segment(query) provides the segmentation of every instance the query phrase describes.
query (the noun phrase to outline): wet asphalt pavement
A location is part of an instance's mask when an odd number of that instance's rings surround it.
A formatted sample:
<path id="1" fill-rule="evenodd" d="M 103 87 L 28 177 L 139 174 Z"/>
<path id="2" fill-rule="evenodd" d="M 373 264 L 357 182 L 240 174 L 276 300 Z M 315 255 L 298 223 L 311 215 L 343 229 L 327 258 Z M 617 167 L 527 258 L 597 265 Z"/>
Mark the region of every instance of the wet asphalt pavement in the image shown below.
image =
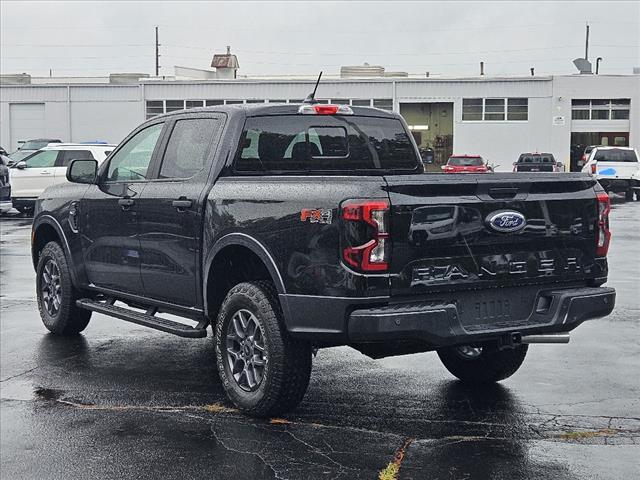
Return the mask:
<path id="1" fill-rule="evenodd" d="M 246 418 L 229 407 L 215 370 L 212 339 L 186 340 L 96 314 L 83 334 L 70 340 L 49 335 L 40 321 L 34 296 L 34 275 L 29 256 L 30 218 L 0 218 L 1 239 L 0 382 L 0 476 L 4 479 L 168 478 L 259 479 L 375 479 L 391 461 L 401 465 L 399 479 L 640 479 L 640 202 L 615 204 L 610 218 L 614 237 L 609 256 L 610 283 L 618 292 L 616 311 L 608 318 L 587 322 L 573 332 L 570 345 L 532 345 L 523 367 L 510 379 L 492 387 L 476 389 L 463 386 L 445 371 L 434 352 L 374 361 L 348 348 L 322 349 L 315 358 L 310 389 L 298 410 L 282 419 L 260 420 Z"/>

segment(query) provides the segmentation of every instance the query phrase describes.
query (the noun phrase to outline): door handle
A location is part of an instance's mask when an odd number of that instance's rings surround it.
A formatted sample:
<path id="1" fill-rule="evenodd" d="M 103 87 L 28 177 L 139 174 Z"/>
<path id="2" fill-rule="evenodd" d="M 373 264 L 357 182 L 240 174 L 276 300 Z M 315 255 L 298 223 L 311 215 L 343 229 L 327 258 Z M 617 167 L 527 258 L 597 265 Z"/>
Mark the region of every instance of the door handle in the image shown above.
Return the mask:
<path id="1" fill-rule="evenodd" d="M 49 171 L 41 171 L 40 174 L 43 175 L 51 175 L 51 172 Z"/>
<path id="2" fill-rule="evenodd" d="M 191 207 L 193 202 L 190 200 L 183 197 L 179 198 L 181 199 L 173 200 L 172 202 L 172 206 L 174 207 L 179 211 L 183 211 L 186 209 Z"/>
<path id="3" fill-rule="evenodd" d="M 121 207 L 123 211 L 129 210 L 131 206 L 133 206 L 135 203 L 134 199 L 128 198 L 122 198 L 118 200 L 118 203 Z"/>

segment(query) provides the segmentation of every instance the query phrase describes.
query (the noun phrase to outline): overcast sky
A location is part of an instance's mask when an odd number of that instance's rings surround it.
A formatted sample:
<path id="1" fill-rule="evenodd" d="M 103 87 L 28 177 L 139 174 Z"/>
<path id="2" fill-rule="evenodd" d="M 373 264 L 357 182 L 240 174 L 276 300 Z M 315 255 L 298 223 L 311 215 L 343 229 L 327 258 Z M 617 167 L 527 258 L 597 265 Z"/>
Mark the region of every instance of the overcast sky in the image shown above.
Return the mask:
<path id="1" fill-rule="evenodd" d="M 174 65 L 208 69 L 213 52 L 222 53 L 228 44 L 239 57 L 241 75 L 313 74 L 322 69 L 328 74 L 338 74 L 340 66 L 367 63 L 417 74 L 478 75 L 478 61 L 485 61 L 487 75 L 529 74 L 529 67 L 536 67 L 536 74 L 563 74 L 576 72 L 571 60 L 584 55 L 585 21 L 591 25 L 590 58 L 603 57 L 601 72 L 615 74 L 631 73 L 634 66 L 640 66 L 640 2 L 595 1 L 591 2 L 368 2 L 196 2 L 118 1 L 90 2 L 74 1 L 16 2 L 1 0 L 0 5 L 0 72 L 5 73 L 29 73 L 36 76 L 47 76 L 51 68 L 54 76 L 99 76 L 114 72 L 139 72 L 152 74 L 154 67 L 154 25 L 160 25 L 161 74 L 172 75 Z"/>

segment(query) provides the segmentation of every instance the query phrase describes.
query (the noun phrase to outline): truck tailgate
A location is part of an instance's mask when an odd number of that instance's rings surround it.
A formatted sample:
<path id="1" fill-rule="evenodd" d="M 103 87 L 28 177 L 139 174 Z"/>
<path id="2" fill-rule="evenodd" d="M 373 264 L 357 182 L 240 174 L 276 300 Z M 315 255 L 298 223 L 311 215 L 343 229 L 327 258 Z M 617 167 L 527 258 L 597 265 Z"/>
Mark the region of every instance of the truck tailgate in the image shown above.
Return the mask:
<path id="1" fill-rule="evenodd" d="M 390 267 L 392 296 L 404 296 L 464 288 L 481 288 L 530 284 L 568 282 L 601 276 L 599 264 L 595 260 L 597 216 L 597 203 L 594 188 L 595 180 L 584 174 L 549 174 L 537 173 L 533 174 L 490 174 L 386 176 L 391 207 L 391 229 L 392 252 Z"/>

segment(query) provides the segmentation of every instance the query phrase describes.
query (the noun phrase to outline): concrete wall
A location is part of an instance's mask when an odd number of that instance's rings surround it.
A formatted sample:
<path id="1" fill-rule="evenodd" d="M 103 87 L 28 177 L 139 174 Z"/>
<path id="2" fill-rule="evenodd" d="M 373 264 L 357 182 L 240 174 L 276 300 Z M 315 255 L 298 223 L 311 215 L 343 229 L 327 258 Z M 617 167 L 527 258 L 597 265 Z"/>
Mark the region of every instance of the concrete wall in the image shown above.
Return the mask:
<path id="1" fill-rule="evenodd" d="M 529 98 L 529 121 L 480 121 L 476 122 L 462 121 L 462 101 L 456 102 L 454 109 L 454 153 L 461 154 L 479 154 L 490 163 L 498 165 L 496 171 L 511 171 L 513 162 L 517 161 L 519 154 L 529 151 L 550 152 L 555 154 L 551 139 L 552 122 L 549 103 L 550 98 Z M 567 150 L 569 140 L 567 137 Z"/>
<path id="2" fill-rule="evenodd" d="M 14 103 L 45 103 L 45 116 L 44 129 L 35 137 L 58 138 L 66 142 L 76 142 L 102 140 L 117 143 L 123 139 L 125 135 L 144 120 L 144 104 L 140 85 L 127 86 L 107 85 L 77 85 L 55 86 L 2 86 L 0 90 L 0 144 L 11 151 L 17 148 L 17 139 L 11 138 L 10 119 L 10 105 Z"/>

